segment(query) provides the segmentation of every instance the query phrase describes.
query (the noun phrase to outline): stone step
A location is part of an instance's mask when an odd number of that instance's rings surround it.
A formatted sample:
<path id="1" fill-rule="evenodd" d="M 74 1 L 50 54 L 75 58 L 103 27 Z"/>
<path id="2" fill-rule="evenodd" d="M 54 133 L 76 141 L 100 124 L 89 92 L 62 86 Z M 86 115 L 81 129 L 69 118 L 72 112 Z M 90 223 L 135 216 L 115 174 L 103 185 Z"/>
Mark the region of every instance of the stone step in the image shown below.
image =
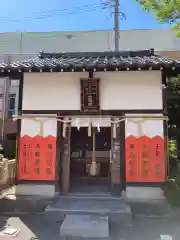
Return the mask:
<path id="1" fill-rule="evenodd" d="M 109 198 L 101 197 L 72 197 L 68 196 L 66 197 L 59 197 L 53 202 L 47 206 L 45 210 L 45 214 L 48 219 L 53 219 L 51 220 L 59 221 L 63 220 L 63 219 L 66 214 L 77 215 L 86 215 L 107 216 L 112 219 L 113 218 L 117 218 L 126 224 L 131 224 L 132 220 L 132 215 L 130 205 L 123 198 L 107 197 Z"/>
<path id="2" fill-rule="evenodd" d="M 91 214 L 96 213 L 104 215 L 106 215 L 109 213 L 115 214 L 124 213 L 131 213 L 131 210 L 129 205 L 124 199 L 120 198 L 109 197 L 109 198 L 88 197 L 60 197 L 46 207 L 45 211 L 56 211 L 67 213 L 77 213 L 82 212 Z"/>
<path id="3" fill-rule="evenodd" d="M 77 198 L 82 199 L 100 199 L 105 200 L 103 199 L 110 200 L 121 200 L 121 198 L 120 197 L 116 197 L 111 195 L 103 195 L 99 194 L 101 195 L 93 194 L 89 195 L 85 194 L 70 194 L 67 196 L 62 196 L 59 198 L 64 199 L 79 199 Z"/>

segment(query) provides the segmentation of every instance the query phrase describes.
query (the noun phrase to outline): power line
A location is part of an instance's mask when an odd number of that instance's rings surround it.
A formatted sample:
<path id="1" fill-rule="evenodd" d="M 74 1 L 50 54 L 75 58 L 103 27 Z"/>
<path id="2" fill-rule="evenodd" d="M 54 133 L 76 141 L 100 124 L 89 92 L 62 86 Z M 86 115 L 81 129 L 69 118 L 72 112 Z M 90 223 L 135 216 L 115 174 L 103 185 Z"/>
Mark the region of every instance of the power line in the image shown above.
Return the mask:
<path id="1" fill-rule="evenodd" d="M 108 7 L 108 3 L 107 2 L 99 4 L 87 5 L 70 9 L 62 9 L 46 12 L 40 14 L 28 16 L 23 18 L 9 19 L 9 18 L 6 20 L 0 20 L 0 24 L 10 23 L 22 21 L 33 20 L 31 19 L 36 20 L 44 18 L 49 18 L 58 15 L 65 15 L 78 14 L 82 12 L 87 12 L 97 10 L 98 8 L 105 9 Z"/>
<path id="2" fill-rule="evenodd" d="M 38 16 L 36 15 L 40 16 L 38 15 L 53 13 L 58 12 L 71 10 L 75 10 L 81 8 L 88 7 L 97 6 L 97 4 L 93 4 L 89 5 L 85 5 L 72 8 L 59 9 L 44 11 L 37 12 L 28 16 L 29 17 Z M 1 20 L 8 20 L 9 18 L 9 16 L 5 17 L 1 17 Z"/>
<path id="3" fill-rule="evenodd" d="M 37 16 L 33 16 L 35 17 L 30 16 L 22 18 L 20 18 L 9 20 L 9 19 L 6 21 L 0 21 L 0 23 L 7 23 L 18 22 L 24 20 L 22 21 L 27 20 L 37 20 L 43 18 L 47 18 L 52 17 L 58 15 L 62 15 L 77 14 L 85 11 L 85 12 L 89 11 L 93 11 L 97 9 L 100 6 L 93 6 L 95 7 L 87 8 L 82 8 L 69 10 L 69 8 L 67 12 L 63 12 L 63 10 L 59 10 L 59 12 L 53 12 L 44 14 Z"/>
<path id="4" fill-rule="evenodd" d="M 71 10 L 75 10 L 83 8 L 93 7 L 105 4 L 103 2 L 99 4 L 97 4 L 85 5 L 72 8 L 58 9 L 54 10 L 44 11 L 38 12 L 28 16 L 28 18 L 31 17 L 29 18 L 34 17 L 36 17 L 40 15 L 50 14 L 52 13 L 56 13 L 57 11 L 57 13 Z M 4 20 L 9 20 L 9 16 L 6 17 L 0 19 Z"/>

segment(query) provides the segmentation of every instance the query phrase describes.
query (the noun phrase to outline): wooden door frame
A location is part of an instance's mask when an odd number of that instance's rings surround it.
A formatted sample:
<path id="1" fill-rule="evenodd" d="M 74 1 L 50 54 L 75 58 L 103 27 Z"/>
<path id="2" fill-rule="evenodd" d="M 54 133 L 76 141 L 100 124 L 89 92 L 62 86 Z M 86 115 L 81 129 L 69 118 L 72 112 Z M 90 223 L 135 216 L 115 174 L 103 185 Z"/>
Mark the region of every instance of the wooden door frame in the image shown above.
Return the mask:
<path id="1" fill-rule="evenodd" d="M 61 185 L 61 191 L 62 195 L 67 195 L 69 193 L 70 185 L 70 161 L 71 155 L 70 157 L 71 151 L 71 126 L 69 123 L 66 129 L 66 137 L 63 138 L 63 144 L 62 157 L 61 155 L 62 160 L 61 177 L 62 184 Z"/>
<path id="2" fill-rule="evenodd" d="M 112 159 L 111 168 L 111 172 L 113 169 L 113 165 L 115 159 L 119 165 L 119 177 L 118 181 L 113 182 L 113 176 L 111 176 L 112 192 L 115 195 L 121 195 L 122 191 L 126 189 L 126 171 L 125 152 L 125 121 L 121 121 L 117 127 L 116 130 L 116 141 L 111 135 L 111 142 L 112 140 L 111 147 L 111 155 Z M 115 142 L 119 142 L 119 152 L 117 153 L 115 153 L 115 155 L 117 154 L 118 156 L 118 157 L 116 156 L 113 160 L 114 156 L 113 157 L 114 152 L 113 141 Z M 111 126 L 112 131 L 111 132 L 112 135 L 113 127 L 113 126 Z M 111 173 L 112 175 L 112 172 Z"/>
<path id="3" fill-rule="evenodd" d="M 57 122 L 57 132 L 56 139 L 57 137 L 56 142 L 56 166 L 55 164 L 56 168 L 56 184 L 55 189 L 56 187 L 56 192 L 60 192 L 61 190 L 61 179 L 62 173 L 61 175 L 62 169 L 61 171 L 62 167 L 62 122 L 58 121 Z"/>
<path id="4" fill-rule="evenodd" d="M 126 123 L 125 121 L 121 121 L 119 125 L 120 129 L 120 171 L 121 187 L 121 191 L 126 190 L 126 167 L 125 150 L 126 152 L 125 145 L 126 138 L 125 133 L 126 135 L 125 131 L 125 127 Z"/>
<path id="5" fill-rule="evenodd" d="M 64 156 L 64 140 L 62 137 L 62 142 L 63 142 L 62 146 L 63 148 L 61 151 L 61 158 L 59 162 L 60 162 L 61 166 L 60 180 L 61 182 L 61 193 L 65 195 L 68 194 L 70 186 L 70 177 L 71 179 L 70 172 L 70 168 L 71 140 L 71 126 L 70 123 L 67 129 L 66 135 L 69 140 L 68 149 L 68 155 Z M 121 191 L 126 189 L 126 171 L 125 152 L 125 121 L 121 121 L 119 125 L 120 131 L 120 139 L 119 137 L 120 145 L 120 187 Z M 111 155 L 112 153 L 112 145 L 111 147 Z M 112 138 L 112 131 L 111 133 L 111 140 Z M 61 127 L 61 131 L 62 133 L 62 129 Z M 112 193 L 113 195 L 113 191 L 112 189 Z M 112 126 L 109 127 L 112 128 Z M 111 168 L 111 163 L 110 166 Z"/>

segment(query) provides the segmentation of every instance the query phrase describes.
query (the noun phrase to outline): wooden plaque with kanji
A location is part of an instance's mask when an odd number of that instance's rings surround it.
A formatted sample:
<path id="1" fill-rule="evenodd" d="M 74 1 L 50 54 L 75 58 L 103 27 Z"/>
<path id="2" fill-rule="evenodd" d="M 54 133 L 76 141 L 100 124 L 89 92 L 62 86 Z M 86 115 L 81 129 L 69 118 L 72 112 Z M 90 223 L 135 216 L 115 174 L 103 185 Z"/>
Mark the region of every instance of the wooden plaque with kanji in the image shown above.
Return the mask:
<path id="1" fill-rule="evenodd" d="M 94 78 L 90 78 L 88 79 L 81 79 L 81 110 L 84 111 L 98 111 L 100 110 L 99 101 L 99 79 Z"/>

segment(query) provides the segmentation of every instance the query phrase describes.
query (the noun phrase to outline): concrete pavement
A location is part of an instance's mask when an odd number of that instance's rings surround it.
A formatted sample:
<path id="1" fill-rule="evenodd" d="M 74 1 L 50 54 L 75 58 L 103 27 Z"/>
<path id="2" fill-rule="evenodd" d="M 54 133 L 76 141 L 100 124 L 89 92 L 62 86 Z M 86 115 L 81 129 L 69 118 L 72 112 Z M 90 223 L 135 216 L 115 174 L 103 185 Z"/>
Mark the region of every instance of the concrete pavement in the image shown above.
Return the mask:
<path id="1" fill-rule="evenodd" d="M 168 240 L 180 240 L 180 217 L 175 217 L 171 216 L 171 218 L 160 218 L 152 219 L 142 217 L 138 217 L 133 219 L 133 226 L 121 226 L 118 222 L 114 223 L 111 223 L 110 228 L 111 239 L 114 240 L 161 240 L 160 235 L 167 235 L 172 236 Z M 60 226 L 61 222 L 55 222 L 49 221 L 45 219 L 43 214 L 41 215 L 29 215 L 18 217 L 11 217 L 7 218 L 1 217 L 0 220 L 1 226 L 4 219 L 9 224 L 15 228 L 20 228 L 20 234 L 15 237 L 0 237 L 0 239 L 7 240 L 13 239 L 16 240 L 33 240 L 37 239 L 44 240 L 57 240 L 61 239 L 59 234 Z M 167 238 L 161 238 L 164 240 Z"/>
<path id="2" fill-rule="evenodd" d="M 172 212 L 163 201 L 152 201 L 156 204 L 154 204 L 147 202 L 137 202 L 132 202 L 131 205 L 133 216 L 132 226 L 126 226 L 120 223 L 117 219 L 114 221 L 110 220 L 110 230 L 111 240 L 180 240 L 180 210 L 175 208 Z M 44 209 L 47 203 L 46 200 L 42 202 L 42 199 L 33 199 L 30 196 L 25 199 L 17 198 L 15 199 L 13 195 L 9 195 L 9 197 L 5 197 L 1 199 L 0 206 L 0 227 L 2 228 L 5 224 L 9 224 L 11 226 L 15 228 L 20 229 L 19 235 L 15 237 L 9 236 L 0 236 L 0 240 L 8 240 L 12 239 L 17 240 L 56 240 L 60 239 L 60 227 L 62 223 L 61 221 L 53 221 L 47 218 L 44 213 Z M 170 238 L 161 238 L 166 235 L 170 235 Z M 5 218 L 4 212 L 7 213 Z M 23 209 L 24 213 L 21 212 Z"/>

